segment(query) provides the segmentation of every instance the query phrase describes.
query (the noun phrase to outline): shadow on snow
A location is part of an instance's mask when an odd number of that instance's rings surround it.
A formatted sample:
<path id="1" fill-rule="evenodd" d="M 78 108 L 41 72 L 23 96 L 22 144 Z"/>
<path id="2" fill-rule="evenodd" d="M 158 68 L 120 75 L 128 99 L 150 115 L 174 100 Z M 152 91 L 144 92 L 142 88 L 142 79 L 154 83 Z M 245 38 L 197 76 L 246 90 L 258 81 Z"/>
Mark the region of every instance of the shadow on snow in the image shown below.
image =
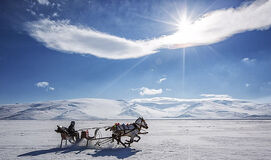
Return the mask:
<path id="1" fill-rule="evenodd" d="M 102 156 L 100 157 L 109 156 L 113 156 L 119 159 L 122 159 L 127 158 L 131 156 L 136 154 L 137 152 L 141 152 L 141 150 L 139 150 L 128 148 L 111 148 L 113 149 L 108 149 L 96 150 L 94 154 L 90 154 L 90 153 L 87 155 L 91 155 L 93 157 L 98 157 Z"/>
<path id="2" fill-rule="evenodd" d="M 124 159 L 136 154 L 137 152 L 141 152 L 141 150 L 139 150 L 128 148 L 111 148 L 109 149 L 103 149 L 95 150 L 95 153 L 87 153 L 87 155 L 89 155 L 93 157 L 100 157 L 109 156 L 113 156 L 119 159 Z M 45 154 L 53 153 L 58 154 L 63 154 L 71 152 L 75 152 L 75 154 L 78 154 L 87 149 L 91 149 L 86 147 L 80 146 L 70 146 L 72 147 L 60 148 L 55 148 L 40 150 L 33 151 L 18 155 L 18 157 L 29 156 L 37 156 Z"/>

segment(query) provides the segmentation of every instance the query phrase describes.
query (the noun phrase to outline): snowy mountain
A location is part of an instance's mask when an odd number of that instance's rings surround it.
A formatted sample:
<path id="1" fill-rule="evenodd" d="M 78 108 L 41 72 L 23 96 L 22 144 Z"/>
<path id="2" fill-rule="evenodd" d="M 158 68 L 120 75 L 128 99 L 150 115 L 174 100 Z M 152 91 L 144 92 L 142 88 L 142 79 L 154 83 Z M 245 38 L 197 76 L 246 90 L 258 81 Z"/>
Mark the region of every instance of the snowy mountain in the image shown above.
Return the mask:
<path id="1" fill-rule="evenodd" d="M 249 101 L 229 98 L 230 97 L 210 97 L 198 99 L 183 99 L 163 97 L 156 97 L 154 98 L 134 99 L 129 101 L 119 100 L 97 99 L 90 98 L 67 100 L 54 101 L 37 103 L 21 104 L 12 104 L 0 106 L 0 119 L 35 119 L 40 120 L 55 119 L 59 120 L 64 119 L 79 119 L 83 120 L 106 119 L 128 119 L 142 116 L 146 118 L 170 118 L 193 119 L 267 119 L 271 119 L 271 103 L 260 104 Z"/>

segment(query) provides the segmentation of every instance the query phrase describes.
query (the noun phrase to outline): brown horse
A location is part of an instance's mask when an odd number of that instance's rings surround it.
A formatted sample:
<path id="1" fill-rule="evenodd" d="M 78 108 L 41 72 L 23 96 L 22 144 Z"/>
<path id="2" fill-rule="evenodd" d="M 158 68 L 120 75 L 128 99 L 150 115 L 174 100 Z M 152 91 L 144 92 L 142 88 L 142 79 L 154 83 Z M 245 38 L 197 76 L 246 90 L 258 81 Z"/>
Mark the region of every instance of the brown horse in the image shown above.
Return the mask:
<path id="1" fill-rule="evenodd" d="M 61 134 L 61 141 L 60 148 L 62 148 L 62 143 L 64 139 L 66 143 L 65 144 L 67 147 L 67 142 L 68 140 L 71 144 L 75 144 L 76 140 L 77 142 L 78 136 L 76 135 L 70 135 L 68 132 L 66 127 L 60 126 L 57 125 L 57 129 L 55 130 L 56 132 Z"/>

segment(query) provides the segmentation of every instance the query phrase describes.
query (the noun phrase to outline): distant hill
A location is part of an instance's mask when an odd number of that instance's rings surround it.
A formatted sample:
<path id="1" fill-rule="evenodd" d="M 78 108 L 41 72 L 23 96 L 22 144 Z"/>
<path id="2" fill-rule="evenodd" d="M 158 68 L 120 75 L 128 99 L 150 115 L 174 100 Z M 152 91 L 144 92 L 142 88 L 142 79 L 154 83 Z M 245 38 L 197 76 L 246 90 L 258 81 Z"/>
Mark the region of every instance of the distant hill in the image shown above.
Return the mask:
<path id="1" fill-rule="evenodd" d="M 145 118 L 169 118 L 192 119 L 271 119 L 271 104 L 267 103 L 261 104 L 249 101 L 229 98 L 213 98 L 191 99 L 183 99 L 163 97 L 154 97 L 156 98 L 134 99 L 129 101 L 119 100 L 100 99 L 88 98 L 68 100 L 63 100 L 46 102 L 22 104 L 12 104 L 0 106 L 0 119 L 9 120 L 64 120 L 68 120 L 72 119 L 81 120 L 110 119 L 130 119 L 142 116 Z"/>

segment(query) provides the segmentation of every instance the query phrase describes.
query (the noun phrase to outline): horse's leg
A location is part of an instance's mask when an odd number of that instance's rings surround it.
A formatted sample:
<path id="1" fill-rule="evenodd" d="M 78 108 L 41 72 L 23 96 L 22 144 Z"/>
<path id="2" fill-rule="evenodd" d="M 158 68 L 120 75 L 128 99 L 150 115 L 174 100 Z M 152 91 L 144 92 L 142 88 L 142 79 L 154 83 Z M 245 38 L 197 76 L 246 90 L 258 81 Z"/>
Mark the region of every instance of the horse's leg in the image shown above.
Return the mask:
<path id="1" fill-rule="evenodd" d="M 121 138 L 122 137 L 118 136 L 118 145 L 121 141 Z"/>
<path id="2" fill-rule="evenodd" d="M 134 142 L 134 139 L 136 135 L 136 133 L 134 131 L 129 134 L 130 140 L 128 141 L 127 139 L 126 141 L 129 147 L 130 147 L 130 144 Z"/>
<path id="3" fill-rule="evenodd" d="M 88 146 L 88 143 L 89 139 L 87 139 L 87 143 L 86 146 Z"/>
<path id="4" fill-rule="evenodd" d="M 121 137 L 120 136 L 116 136 L 116 137 L 117 142 L 118 146 L 121 140 Z"/>
<path id="5" fill-rule="evenodd" d="M 121 137 L 119 137 L 117 141 L 118 141 L 118 145 L 120 143 L 126 148 L 128 146 L 124 145 L 126 144 L 121 141 Z"/>
<path id="6" fill-rule="evenodd" d="M 135 136 L 139 139 L 135 140 L 133 141 L 135 142 L 140 142 L 138 141 L 142 138 L 141 137 L 137 135 Z"/>
<path id="7" fill-rule="evenodd" d="M 62 148 L 62 144 L 63 140 L 62 138 L 61 141 L 60 148 Z"/>
<path id="8" fill-rule="evenodd" d="M 112 139 L 111 143 L 115 142 L 113 141 L 116 140 L 117 142 L 118 145 L 119 143 L 119 139 L 117 135 L 112 133 Z"/>
<path id="9" fill-rule="evenodd" d="M 126 140 L 127 144 L 130 143 L 134 142 L 133 141 L 133 139 L 134 138 L 130 137 L 130 140 Z"/>
<path id="10" fill-rule="evenodd" d="M 115 139 L 118 143 L 118 141 L 115 134 L 112 134 L 112 139 L 111 143 L 115 142 L 114 141 Z"/>
<path id="11" fill-rule="evenodd" d="M 115 137 L 112 133 L 112 139 L 111 143 L 115 142 L 114 141 L 114 137 Z"/>
<path id="12" fill-rule="evenodd" d="M 134 142 L 134 137 L 133 135 L 130 139 L 130 142 L 128 143 L 128 147 L 130 147 L 130 144 Z"/>
<path id="13" fill-rule="evenodd" d="M 113 138 L 114 139 L 116 140 L 118 145 L 119 145 L 120 142 L 125 148 L 127 147 L 121 140 L 121 136 L 114 135 Z"/>
<path id="14" fill-rule="evenodd" d="M 130 135 L 130 140 L 128 141 L 127 139 L 125 144 L 128 144 L 128 147 L 130 147 L 130 144 L 133 143 L 134 139 L 134 138 L 133 134 L 131 137 Z"/>
<path id="15" fill-rule="evenodd" d="M 65 144 L 66 147 L 67 145 L 67 139 L 64 141 L 66 141 Z"/>

